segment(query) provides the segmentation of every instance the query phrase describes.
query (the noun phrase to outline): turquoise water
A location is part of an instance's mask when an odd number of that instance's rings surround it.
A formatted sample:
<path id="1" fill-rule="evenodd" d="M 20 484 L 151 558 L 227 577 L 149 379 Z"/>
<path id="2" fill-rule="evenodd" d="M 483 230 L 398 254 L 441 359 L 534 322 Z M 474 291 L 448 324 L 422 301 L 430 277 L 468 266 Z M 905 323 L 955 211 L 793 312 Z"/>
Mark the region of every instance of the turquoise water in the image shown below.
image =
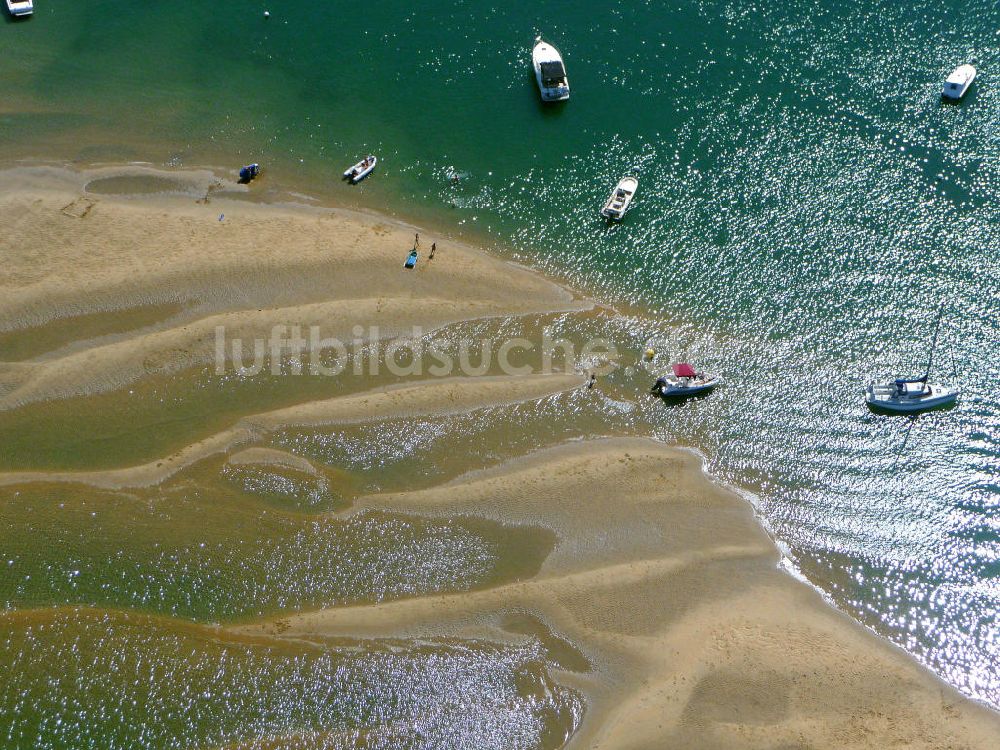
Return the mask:
<path id="1" fill-rule="evenodd" d="M 653 336 L 664 358 L 690 357 L 725 374 L 732 386 L 686 407 L 642 406 L 658 435 L 701 446 L 715 474 L 755 492 L 761 514 L 799 569 L 840 606 L 908 650 L 967 693 L 1000 705 L 1000 646 L 996 643 L 1000 597 L 1000 401 L 997 390 L 1000 206 L 996 164 L 1000 155 L 1000 11 L 986 2 L 693 2 L 441 2 L 424 11 L 402 2 L 359 3 L 302 1 L 262 16 L 264 2 L 144 3 L 44 1 L 31 21 L 4 24 L 0 158 L 225 166 L 256 160 L 267 169 L 261 192 L 289 186 L 490 236 L 515 257 L 565 277 L 612 302 L 644 313 L 617 321 L 619 337 L 641 347 Z M 861 389 L 872 375 L 920 371 L 939 304 L 945 309 L 936 377 L 962 384 L 959 406 L 913 419 L 872 415 L 863 405 Z M 538 102 L 526 60 L 537 32 L 563 50 L 574 95 L 567 105 L 545 109 Z M 636 206 L 622 226 L 608 230 L 596 212 L 616 178 L 636 168 L 641 178 Z M 940 83 L 953 66 L 975 59 L 981 76 L 961 106 L 940 103 Z M 336 182 L 338 172 L 370 150 L 382 157 L 377 175 L 353 191 Z M 667 323 L 687 326 L 683 338 L 665 336 Z"/>

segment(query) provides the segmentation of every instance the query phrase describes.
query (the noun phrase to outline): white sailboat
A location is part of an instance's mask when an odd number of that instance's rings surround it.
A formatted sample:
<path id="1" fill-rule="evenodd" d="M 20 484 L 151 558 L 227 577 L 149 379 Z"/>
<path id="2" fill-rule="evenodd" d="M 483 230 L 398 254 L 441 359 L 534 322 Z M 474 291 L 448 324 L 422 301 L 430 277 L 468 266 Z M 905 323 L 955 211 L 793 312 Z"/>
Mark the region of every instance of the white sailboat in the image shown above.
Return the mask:
<path id="1" fill-rule="evenodd" d="M 539 35 L 536 39 L 532 54 L 532 61 L 536 79 L 540 92 L 542 100 L 548 102 L 568 100 L 570 95 L 568 79 L 562 57 L 555 47 L 543 41 Z"/>
<path id="2" fill-rule="evenodd" d="M 638 186 L 638 179 L 632 176 L 628 176 L 621 179 L 600 212 L 602 216 L 614 221 L 620 221 L 628 210 L 633 199 Z"/>
<path id="3" fill-rule="evenodd" d="M 915 379 L 897 379 L 884 383 L 871 383 L 867 390 L 867 402 L 872 407 L 888 411 L 903 413 L 917 412 L 954 403 L 959 395 L 959 389 L 952 387 L 927 383 L 927 376 Z"/>
<path id="4" fill-rule="evenodd" d="M 936 347 L 941 318 L 939 314 L 933 337 L 927 368 L 923 376 L 918 378 L 895 378 L 888 381 L 878 382 L 872 381 L 866 389 L 866 402 L 874 409 L 897 413 L 913 413 L 955 403 L 960 392 L 957 387 L 928 383 L 934 352 Z"/>

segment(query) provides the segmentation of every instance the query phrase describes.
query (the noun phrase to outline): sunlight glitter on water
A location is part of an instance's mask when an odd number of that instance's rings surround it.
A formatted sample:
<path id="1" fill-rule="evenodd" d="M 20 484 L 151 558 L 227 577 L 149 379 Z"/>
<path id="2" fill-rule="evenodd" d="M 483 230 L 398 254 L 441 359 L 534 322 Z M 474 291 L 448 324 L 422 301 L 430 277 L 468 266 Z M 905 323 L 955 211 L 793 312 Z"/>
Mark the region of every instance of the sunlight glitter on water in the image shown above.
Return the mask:
<path id="1" fill-rule="evenodd" d="M 473 641 L 428 642 L 356 641 L 323 647 L 224 637 L 213 630 L 124 614 L 82 610 L 0 615 L 0 656 L 9 666 L 6 679 L 20 689 L 0 720 L 0 739 L 13 749 L 156 748 L 212 747 L 286 738 L 297 747 L 327 746 L 332 737 L 340 744 L 362 743 L 371 748 L 428 747 L 470 748 L 559 747 L 583 716 L 581 697 L 553 682 L 537 640 L 528 639 L 522 646 L 499 646 Z"/>
<path id="2" fill-rule="evenodd" d="M 1000 91 L 988 73 L 997 66 L 997 8 L 989 2 L 763 2 L 749 6 L 722 0 L 683 4 L 603 2 L 555 18 L 535 2 L 488 6 L 460 0 L 417 13 L 405 2 L 335 8 L 329 3 L 269 28 L 238 12 L 132 7 L 136 24 L 102 24 L 73 7 L 12 42 L 12 66 L 43 59 L 44 71 L 11 81 L 11 101 L 29 103 L 0 137 L 11 152 L 79 160 L 153 158 L 174 164 L 232 163 L 237 155 L 272 162 L 277 176 L 322 194 L 334 166 L 376 146 L 386 159 L 378 180 L 340 198 L 380 206 L 495 240 L 509 255 L 581 285 L 603 300 L 646 311 L 651 327 L 687 323 L 723 345 L 700 356 L 731 383 L 708 399 L 667 409 L 637 400 L 638 377 L 607 398 L 604 428 L 647 423 L 653 435 L 701 447 L 719 478 L 756 491 L 765 523 L 786 543 L 800 568 L 839 605 L 927 662 L 967 692 L 1000 705 L 994 618 L 1000 604 L 992 587 L 1000 418 L 994 377 L 1000 339 L 997 166 L 1000 161 Z M 958 407 L 911 421 L 871 415 L 860 392 L 870 376 L 921 372 L 936 308 L 946 304 L 937 377 L 963 386 Z M 573 99 L 559 111 L 539 107 L 525 58 L 534 33 L 543 31 L 563 50 L 574 87 Z M 636 168 L 641 178 L 636 205 L 621 227 L 606 228 L 596 211 L 617 178 Z M 955 64 L 975 59 L 983 74 L 961 107 L 940 104 L 940 81 Z M 390 464 L 403 467 L 406 454 L 424 458 L 442 438 L 435 423 L 398 442 Z M 334 24 L 385 31 L 359 35 L 352 56 L 330 45 L 327 29 Z M 373 430 L 331 437 L 341 455 L 388 436 Z M 166 56 L 178 62 L 170 71 L 151 67 Z M 640 416 L 626 417 L 619 406 L 632 400 Z M 649 331 L 619 339 L 644 346 Z M 132 50 L 130 66 L 107 58 Z M 150 40 L 137 29 L 156 29 L 162 38 Z M 228 74 L 222 87 L 205 70 Z"/>

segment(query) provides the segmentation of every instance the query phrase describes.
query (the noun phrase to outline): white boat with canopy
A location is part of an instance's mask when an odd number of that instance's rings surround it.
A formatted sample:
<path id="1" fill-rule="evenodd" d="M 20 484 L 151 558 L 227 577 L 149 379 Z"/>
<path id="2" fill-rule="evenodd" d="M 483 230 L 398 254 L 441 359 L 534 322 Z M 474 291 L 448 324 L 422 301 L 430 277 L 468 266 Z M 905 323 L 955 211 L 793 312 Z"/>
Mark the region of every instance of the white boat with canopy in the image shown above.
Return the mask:
<path id="1" fill-rule="evenodd" d="M 631 176 L 622 178 L 611 194 L 601 211 L 601 215 L 608 219 L 615 221 L 620 221 L 628 210 L 633 199 L 638 186 L 638 178 Z"/>
<path id="2" fill-rule="evenodd" d="M 941 318 L 939 314 L 933 337 L 927 368 L 923 376 L 918 378 L 897 378 L 879 383 L 872 381 L 866 389 L 866 400 L 871 408 L 897 413 L 912 413 L 955 403 L 959 395 L 959 389 L 955 387 L 928 383 L 934 352 L 936 347 Z"/>
<path id="3" fill-rule="evenodd" d="M 666 375 L 658 378 L 653 387 L 652 392 L 661 396 L 682 397 L 708 392 L 723 381 L 720 376 L 699 372 L 691 365 L 687 363 L 672 364 L 672 375 Z"/>
<path id="4" fill-rule="evenodd" d="M 568 79 L 562 57 L 556 48 L 537 37 L 532 52 L 532 61 L 536 79 L 540 92 L 542 100 L 548 102 L 568 100 L 570 95 Z"/>

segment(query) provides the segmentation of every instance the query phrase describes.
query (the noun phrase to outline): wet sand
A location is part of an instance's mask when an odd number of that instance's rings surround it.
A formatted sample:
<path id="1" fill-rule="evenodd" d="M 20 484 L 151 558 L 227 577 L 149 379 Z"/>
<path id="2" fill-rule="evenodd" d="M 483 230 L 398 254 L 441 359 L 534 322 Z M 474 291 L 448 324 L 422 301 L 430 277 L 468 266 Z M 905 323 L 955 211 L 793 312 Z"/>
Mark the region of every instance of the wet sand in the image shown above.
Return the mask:
<path id="1" fill-rule="evenodd" d="M 0 245 L 6 272 L 0 279 L 0 334 L 21 328 L 27 335 L 66 318 L 116 311 L 175 303 L 185 310 L 157 324 L 77 342 L 0 368 L 0 408 L 7 409 L 37 401 L 112 390 L 154 373 L 171 372 L 214 361 L 217 326 L 225 326 L 228 339 L 268 337 L 274 325 L 322 326 L 322 336 L 351 340 L 355 326 L 378 327 L 380 337 L 393 337 L 420 325 L 425 331 L 456 321 L 511 314 L 578 309 L 587 305 L 564 289 L 532 273 L 494 259 L 458 242 L 441 242 L 436 260 L 428 262 L 429 236 L 416 270 L 406 274 L 401 268 L 417 232 L 413 227 L 351 211 L 263 205 L 238 198 L 247 194 L 241 186 L 219 182 L 209 173 L 180 173 L 172 178 L 179 192 L 113 198 L 84 190 L 119 173 L 145 175 L 151 170 L 135 169 L 80 174 L 54 169 L 8 170 L 0 206 L 7 221 Z M 208 203 L 191 199 L 195 195 L 212 195 Z"/>
<path id="2" fill-rule="evenodd" d="M 155 484 L 210 456 L 261 440 L 269 433 L 285 427 L 342 425 L 381 419 L 453 414 L 493 405 L 512 404 L 583 386 L 587 381 L 583 376 L 571 373 L 519 376 L 439 379 L 320 401 L 302 403 L 292 407 L 246 416 L 234 427 L 192 444 L 173 454 L 143 465 L 112 470 L 61 472 L 48 471 L 0 472 L 0 486 L 22 484 L 28 482 L 69 482 L 107 488 L 140 487 Z"/>
<path id="3" fill-rule="evenodd" d="M 589 694 L 591 707 L 570 747 L 631 748 L 678 747 L 992 747 L 1000 735 L 1000 718 L 937 680 L 905 655 L 827 605 L 815 591 L 780 570 L 778 550 L 756 522 L 745 500 L 707 480 L 695 455 L 645 440 L 614 439 L 564 445 L 424 492 L 364 498 L 355 505 L 440 514 L 471 514 L 541 525 L 553 529 L 561 539 L 535 579 L 483 591 L 305 613 L 236 629 L 243 634 L 265 634 L 320 643 L 326 638 L 350 636 L 422 638 L 438 632 L 468 638 L 511 638 L 502 615 L 528 612 L 542 623 L 543 639 L 575 643 L 592 669 L 565 674 L 565 682 Z"/>
<path id="4" fill-rule="evenodd" d="M 434 520 L 479 519 L 516 528 L 543 530 L 556 541 L 535 574 L 515 575 L 469 590 L 413 591 L 373 603 L 285 613 L 262 620 L 207 628 L 201 636 L 229 644 L 252 643 L 318 652 L 349 640 L 538 642 L 557 682 L 586 696 L 586 707 L 569 747 L 632 748 L 685 747 L 995 747 L 1000 741 L 1000 717 L 943 684 L 902 652 L 831 608 L 814 590 L 780 570 L 778 552 L 744 499 L 708 480 L 696 455 L 640 437 L 603 438 L 599 431 L 589 440 L 557 444 L 522 455 L 514 445 L 487 467 L 470 461 L 466 472 L 426 489 L 352 497 L 348 508 L 313 515 L 316 520 L 351 520 L 365 513 L 391 513 Z M 156 173 L 147 169 L 119 168 L 80 173 L 38 167 L 7 173 L 0 196 L 5 225 L 0 244 L 7 271 L 0 278 L 0 333 L 20 358 L 0 363 L 0 414 L 99 393 L 126 402 L 143 382 L 213 363 L 215 326 L 225 325 L 231 336 L 262 337 L 276 324 L 324 325 L 325 335 L 350 336 L 353 326 L 378 324 L 386 339 L 418 325 L 427 330 L 486 317 L 511 319 L 560 311 L 585 314 L 591 303 L 535 274 L 420 229 L 423 252 L 415 273 L 401 270 L 416 228 L 350 210 L 258 205 L 247 190 L 204 172 Z M 471 414 L 486 407 L 508 408 L 583 389 L 583 365 L 563 372 L 517 376 L 417 378 L 390 387 L 361 375 L 346 392 L 264 410 L 250 407 L 232 424 L 146 463 L 78 471 L 24 469 L 0 473 L 0 486 L 9 492 L 38 485 L 117 491 L 196 484 L 209 459 L 226 457 L 225 466 L 279 468 L 309 477 L 319 472 L 309 459 L 268 446 L 263 438 L 287 426 L 323 431 L 365 422 L 417 425 L 431 416 Z M 275 736 L 246 747 L 297 746 L 295 738 Z M 47 352 L 28 344 L 35 338 L 54 342 Z M 436 238 L 439 252 L 429 264 L 425 253 Z M 256 505 L 240 511 L 249 520 Z"/>

